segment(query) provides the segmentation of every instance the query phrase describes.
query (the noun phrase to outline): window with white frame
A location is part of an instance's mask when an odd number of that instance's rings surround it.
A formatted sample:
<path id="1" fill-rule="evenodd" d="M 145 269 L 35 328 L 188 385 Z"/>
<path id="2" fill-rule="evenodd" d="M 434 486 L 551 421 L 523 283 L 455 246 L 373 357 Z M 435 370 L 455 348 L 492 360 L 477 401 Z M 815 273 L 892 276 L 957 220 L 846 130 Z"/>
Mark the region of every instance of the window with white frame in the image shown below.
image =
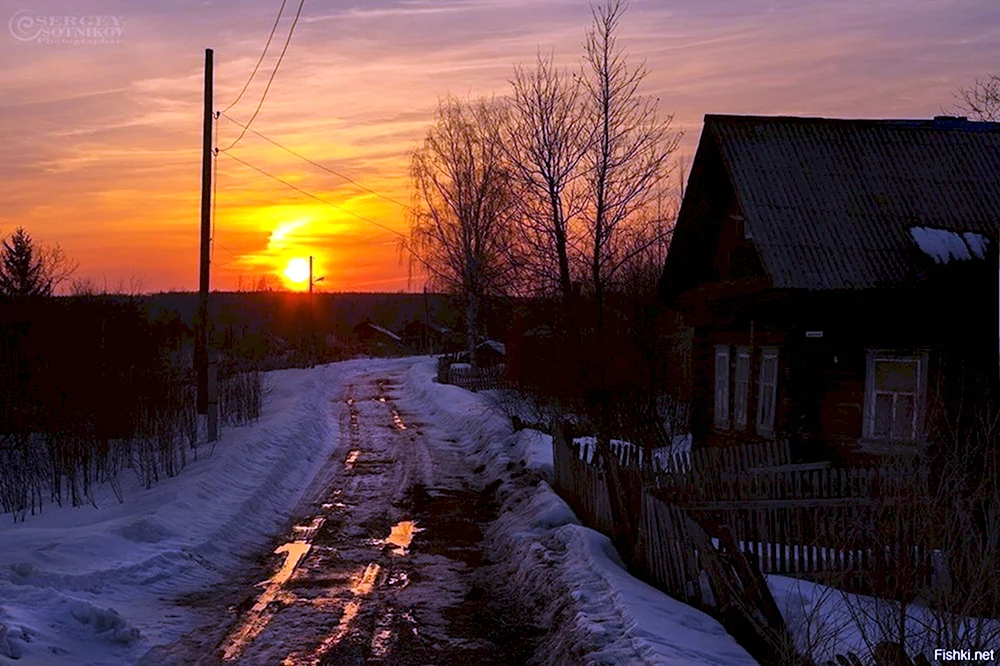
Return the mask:
<path id="1" fill-rule="evenodd" d="M 757 409 L 757 431 L 762 434 L 769 435 L 773 433 L 774 429 L 777 400 L 778 354 L 778 348 L 764 347 L 762 351 L 759 386 L 759 393 Z"/>
<path id="2" fill-rule="evenodd" d="M 736 351 L 736 359 L 734 377 L 734 402 L 733 407 L 734 427 L 738 429 L 746 429 L 747 421 L 748 398 L 750 379 L 750 349 L 746 347 L 739 347 Z"/>
<path id="3" fill-rule="evenodd" d="M 714 423 L 717 428 L 729 428 L 729 385 L 730 363 L 730 351 L 727 345 L 715 345 L 715 391 L 714 414 Z"/>
<path id="4" fill-rule="evenodd" d="M 883 351 L 869 350 L 866 387 L 865 436 L 873 440 L 909 442 L 922 440 L 922 415 L 925 399 L 926 354 L 903 354 Z"/>

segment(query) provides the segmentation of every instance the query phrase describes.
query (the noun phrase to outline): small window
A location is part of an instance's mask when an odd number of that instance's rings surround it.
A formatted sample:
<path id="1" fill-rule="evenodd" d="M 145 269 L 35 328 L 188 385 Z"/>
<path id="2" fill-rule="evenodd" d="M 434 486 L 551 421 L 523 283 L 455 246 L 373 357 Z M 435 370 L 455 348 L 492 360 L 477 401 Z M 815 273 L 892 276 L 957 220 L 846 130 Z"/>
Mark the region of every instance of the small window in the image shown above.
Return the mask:
<path id="1" fill-rule="evenodd" d="M 716 345 L 715 350 L 715 386 L 714 425 L 720 428 L 729 428 L 729 388 L 730 356 L 729 347 L 724 345 Z"/>
<path id="2" fill-rule="evenodd" d="M 778 350 L 774 348 L 763 348 L 762 353 L 759 388 L 759 394 L 757 414 L 757 431 L 761 434 L 768 435 L 773 434 L 774 429 L 777 398 L 778 359 Z"/>
<path id="3" fill-rule="evenodd" d="M 734 427 L 738 429 L 745 429 L 747 424 L 747 413 L 750 371 L 750 349 L 746 347 L 739 347 L 736 352 L 736 360 L 734 384 Z"/>
<path id="4" fill-rule="evenodd" d="M 906 355 L 871 351 L 869 355 L 866 389 L 865 434 L 869 439 L 885 441 L 911 442 L 921 440 L 922 414 L 924 400 L 924 375 L 926 364 L 926 354 Z"/>

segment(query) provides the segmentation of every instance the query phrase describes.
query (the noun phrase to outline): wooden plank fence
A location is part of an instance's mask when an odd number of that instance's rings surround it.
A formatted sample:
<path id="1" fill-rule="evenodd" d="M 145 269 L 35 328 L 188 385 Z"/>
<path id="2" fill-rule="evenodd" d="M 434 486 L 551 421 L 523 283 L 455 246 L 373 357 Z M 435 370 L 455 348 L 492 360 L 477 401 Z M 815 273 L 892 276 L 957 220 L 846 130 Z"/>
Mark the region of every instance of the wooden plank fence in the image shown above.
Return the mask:
<path id="1" fill-rule="evenodd" d="M 894 485 L 882 483 L 874 469 L 836 469 L 825 463 L 791 464 L 787 446 L 773 443 L 751 450 L 681 452 L 670 456 L 665 463 L 644 464 L 641 450 L 626 442 L 612 442 L 611 448 L 628 479 L 640 487 L 637 549 L 629 558 L 637 569 L 633 572 L 673 596 L 720 619 L 734 637 L 770 636 L 771 652 L 786 650 L 790 639 L 762 575 L 766 573 L 805 576 L 820 574 L 848 577 L 877 571 L 892 578 L 897 565 L 930 576 L 930 547 L 917 536 L 911 516 L 913 499 L 887 499 L 881 491 Z M 558 424 L 553 432 L 555 487 L 585 524 L 611 537 L 614 523 L 603 462 L 589 439 L 582 446 Z"/>
<path id="2" fill-rule="evenodd" d="M 760 663 L 774 663 L 789 648 L 791 638 L 762 576 L 724 534 L 713 539 L 700 521 L 684 507 L 669 503 L 647 492 L 636 464 L 639 458 L 633 447 L 620 443 L 611 448 L 619 460 L 633 465 L 622 470 L 625 477 L 640 486 L 637 548 L 630 558 L 638 569 L 635 573 L 671 595 L 718 617 L 733 635 L 756 643 L 766 658 Z M 614 525 L 605 472 L 600 466 L 588 462 L 588 452 L 567 442 L 561 428 L 554 428 L 554 465 L 556 487 L 584 523 L 608 535 L 612 534 Z"/>
<path id="3" fill-rule="evenodd" d="M 478 368 L 463 364 L 449 365 L 447 372 L 447 383 L 475 392 L 486 390 L 502 389 L 507 387 L 505 368 L 502 364 L 495 366 Z"/>

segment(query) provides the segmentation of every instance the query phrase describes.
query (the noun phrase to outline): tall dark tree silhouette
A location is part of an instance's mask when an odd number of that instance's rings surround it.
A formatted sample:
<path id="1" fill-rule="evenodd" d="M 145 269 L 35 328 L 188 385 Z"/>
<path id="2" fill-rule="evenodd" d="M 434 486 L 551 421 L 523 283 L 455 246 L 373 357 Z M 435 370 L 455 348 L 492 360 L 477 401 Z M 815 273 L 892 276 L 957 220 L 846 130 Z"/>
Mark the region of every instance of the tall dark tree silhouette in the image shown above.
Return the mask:
<path id="1" fill-rule="evenodd" d="M 59 245 L 48 246 L 35 241 L 22 226 L 18 228 L 0 243 L 0 295 L 13 296 L 49 296 L 76 271 L 77 264 L 68 258 Z"/>
<path id="2" fill-rule="evenodd" d="M 538 53 L 535 69 L 516 66 L 508 103 L 510 116 L 503 129 L 503 145 L 518 192 L 518 234 L 524 247 L 523 258 L 528 280 L 544 295 L 558 293 L 567 308 L 571 299 L 573 248 L 576 243 L 574 226 L 581 202 L 579 188 L 573 188 L 581 175 L 581 164 L 594 130 L 586 125 L 580 78 L 556 68 L 553 57 Z"/>
<path id="3" fill-rule="evenodd" d="M 594 132 L 582 159 L 584 187 L 587 201 L 582 210 L 585 270 L 583 286 L 593 298 L 596 318 L 593 366 L 597 369 L 598 451 L 608 463 L 608 487 L 614 516 L 618 517 L 614 541 L 621 552 L 630 552 L 637 535 L 634 512 L 617 459 L 611 451 L 612 404 L 615 389 L 608 377 L 615 346 L 608 343 L 608 297 L 621 281 L 623 270 L 663 242 L 666 229 L 655 217 L 657 204 L 673 168 L 672 158 L 682 136 L 671 128 L 672 114 L 660 115 L 659 100 L 642 94 L 641 85 L 649 73 L 643 63 L 633 67 L 617 38 L 621 19 L 628 6 L 627 0 L 609 0 L 608 4 L 592 7 L 593 24 L 585 39 L 582 77 L 584 119 Z"/>

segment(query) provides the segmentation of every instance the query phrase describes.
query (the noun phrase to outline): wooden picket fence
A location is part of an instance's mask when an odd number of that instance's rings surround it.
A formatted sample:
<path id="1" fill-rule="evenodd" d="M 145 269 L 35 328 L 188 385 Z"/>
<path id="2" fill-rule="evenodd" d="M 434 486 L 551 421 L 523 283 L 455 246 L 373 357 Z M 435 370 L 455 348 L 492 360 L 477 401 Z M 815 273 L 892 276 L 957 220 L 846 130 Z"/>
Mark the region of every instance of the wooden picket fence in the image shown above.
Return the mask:
<path id="1" fill-rule="evenodd" d="M 506 379 L 505 368 L 502 364 L 498 366 L 477 368 L 465 365 L 450 365 L 447 370 L 447 383 L 475 392 L 486 390 L 493 390 L 506 388 L 508 383 Z"/>

